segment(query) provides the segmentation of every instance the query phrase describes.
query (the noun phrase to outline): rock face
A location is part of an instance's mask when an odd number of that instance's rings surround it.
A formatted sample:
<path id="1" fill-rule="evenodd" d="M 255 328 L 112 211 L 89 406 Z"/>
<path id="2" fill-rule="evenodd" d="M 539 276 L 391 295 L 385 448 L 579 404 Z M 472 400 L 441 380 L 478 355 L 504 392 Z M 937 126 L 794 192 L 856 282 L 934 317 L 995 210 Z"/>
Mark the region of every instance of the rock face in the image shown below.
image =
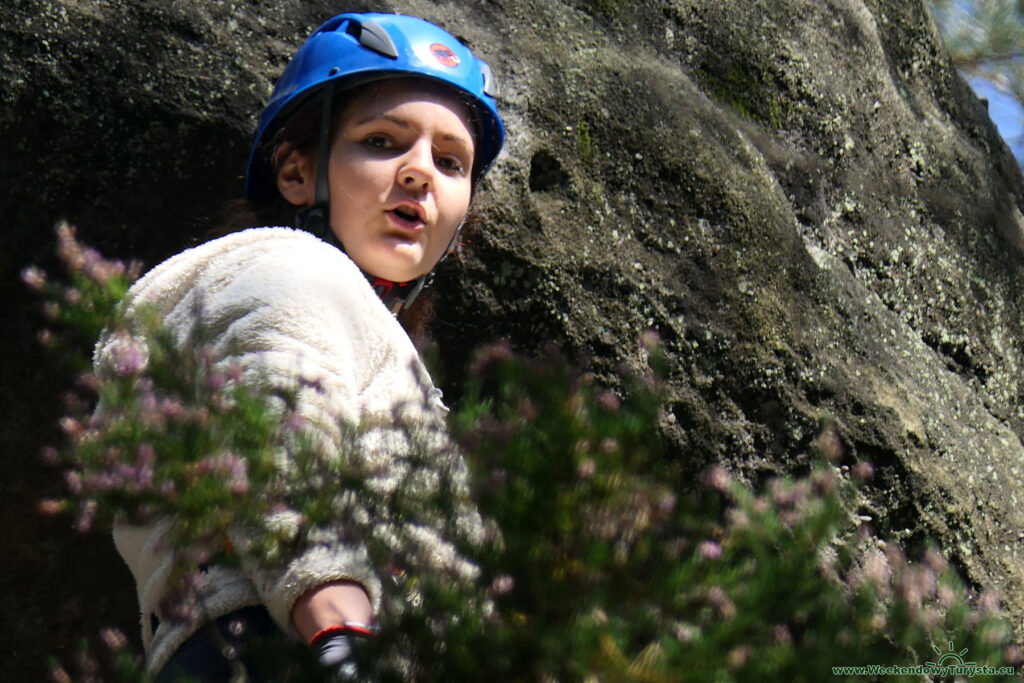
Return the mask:
<path id="1" fill-rule="evenodd" d="M 510 135 L 506 151 L 479 196 L 469 247 L 445 264 L 438 292 L 436 333 L 454 393 L 467 350 L 501 336 L 527 350 L 547 339 L 594 358 L 594 369 L 608 379 L 619 365 L 643 366 L 642 331 L 655 329 L 670 355 L 667 453 L 695 472 L 713 462 L 724 463 L 751 479 L 808 465 L 821 418 L 831 419 L 843 441 L 846 463 L 869 459 L 878 473 L 861 512 L 874 518 L 878 532 L 915 547 L 932 538 L 978 587 L 1001 590 L 1020 639 L 1024 634 L 1024 515 L 1018 500 L 1024 418 L 1021 387 L 1024 242 L 1024 178 L 979 101 L 955 72 L 923 2 L 916 0 L 713 0 L 496 2 L 383 2 L 372 9 L 417 14 L 447 27 L 487 59 L 498 76 Z M 0 208 L 8 222 L 1 251 L 5 358 L 27 359 L 2 366 L 5 552 L 14 564 L 1 600 L 24 621 L 2 634 L 16 660 L 3 670 L 41 671 L 42 653 L 64 651 L 84 626 L 134 622 L 129 580 L 105 538 L 74 539 L 59 523 L 33 516 L 34 499 L 58 489 L 57 477 L 32 460 L 56 415 L 61 377 L 32 348 L 32 303 L 15 280 L 19 267 L 47 259 L 52 222 L 66 216 L 103 251 L 153 264 L 211 227 L 198 219 L 237 193 L 253 118 L 292 50 L 336 6 L 324 1 L 145 3 L 23 0 L 4 10 L 0 32 L 0 138 L 5 141 Z"/>

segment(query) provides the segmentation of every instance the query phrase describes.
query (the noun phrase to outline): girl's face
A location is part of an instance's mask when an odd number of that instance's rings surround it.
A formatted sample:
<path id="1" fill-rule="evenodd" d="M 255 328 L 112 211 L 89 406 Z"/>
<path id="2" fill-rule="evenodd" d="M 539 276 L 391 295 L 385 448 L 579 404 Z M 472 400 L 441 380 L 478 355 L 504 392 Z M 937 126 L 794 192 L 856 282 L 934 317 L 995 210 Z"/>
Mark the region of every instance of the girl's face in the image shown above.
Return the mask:
<path id="1" fill-rule="evenodd" d="M 329 157 L 330 219 L 332 230 L 354 262 L 368 274 L 398 282 L 406 282 L 429 272 L 443 256 L 469 209 L 472 188 L 471 175 L 475 149 L 469 110 L 454 94 L 414 79 L 389 80 L 362 90 L 350 101 L 337 121 Z M 307 163 L 304 204 L 312 204 L 315 185 L 315 160 Z"/>

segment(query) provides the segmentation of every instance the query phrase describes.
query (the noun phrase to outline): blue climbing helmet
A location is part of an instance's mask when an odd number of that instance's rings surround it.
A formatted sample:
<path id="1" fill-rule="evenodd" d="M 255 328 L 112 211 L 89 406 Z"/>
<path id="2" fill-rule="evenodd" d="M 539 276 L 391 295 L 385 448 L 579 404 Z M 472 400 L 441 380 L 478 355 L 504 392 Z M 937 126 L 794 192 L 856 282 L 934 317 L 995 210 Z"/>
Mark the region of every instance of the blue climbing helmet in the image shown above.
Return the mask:
<path id="1" fill-rule="evenodd" d="M 293 115 L 318 99 L 322 101 L 320 152 L 322 159 L 328 144 L 331 100 L 340 92 L 366 83 L 395 77 L 412 76 L 440 82 L 455 89 L 473 110 L 478 136 L 474 165 L 475 181 L 482 177 L 499 153 L 504 139 L 504 127 L 495 104 L 496 87 L 489 67 L 451 34 L 422 19 L 400 15 L 372 13 L 344 13 L 336 16 L 322 24 L 296 52 L 277 83 L 269 103 L 260 115 L 246 170 L 245 193 L 250 200 L 263 201 L 275 196 L 276 182 L 266 147 L 280 129 Z M 326 209 L 327 190 L 326 177 L 318 180 L 317 204 Z"/>

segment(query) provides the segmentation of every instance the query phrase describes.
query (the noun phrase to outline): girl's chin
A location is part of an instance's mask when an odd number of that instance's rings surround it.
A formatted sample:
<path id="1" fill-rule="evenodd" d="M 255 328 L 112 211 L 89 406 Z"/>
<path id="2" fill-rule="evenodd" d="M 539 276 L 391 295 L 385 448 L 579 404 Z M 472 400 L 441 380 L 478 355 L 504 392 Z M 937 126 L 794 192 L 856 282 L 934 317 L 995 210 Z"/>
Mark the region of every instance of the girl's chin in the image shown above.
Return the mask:
<path id="1" fill-rule="evenodd" d="M 359 264 L 363 270 L 377 277 L 396 282 L 405 282 L 413 280 L 427 271 L 417 261 L 405 259 L 382 259 L 378 258 L 365 265 Z"/>

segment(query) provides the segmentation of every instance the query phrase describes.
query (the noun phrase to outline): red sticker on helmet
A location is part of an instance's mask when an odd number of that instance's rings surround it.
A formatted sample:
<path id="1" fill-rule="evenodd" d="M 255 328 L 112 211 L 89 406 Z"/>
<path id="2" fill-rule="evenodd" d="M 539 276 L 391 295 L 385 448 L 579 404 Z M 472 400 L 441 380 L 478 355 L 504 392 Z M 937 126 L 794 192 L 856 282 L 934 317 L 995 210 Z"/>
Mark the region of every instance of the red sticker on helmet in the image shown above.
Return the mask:
<path id="1" fill-rule="evenodd" d="M 439 43 L 435 43 L 430 46 L 430 50 L 434 57 L 442 64 L 448 67 L 456 67 L 459 63 L 459 59 L 451 49 L 444 45 Z"/>

